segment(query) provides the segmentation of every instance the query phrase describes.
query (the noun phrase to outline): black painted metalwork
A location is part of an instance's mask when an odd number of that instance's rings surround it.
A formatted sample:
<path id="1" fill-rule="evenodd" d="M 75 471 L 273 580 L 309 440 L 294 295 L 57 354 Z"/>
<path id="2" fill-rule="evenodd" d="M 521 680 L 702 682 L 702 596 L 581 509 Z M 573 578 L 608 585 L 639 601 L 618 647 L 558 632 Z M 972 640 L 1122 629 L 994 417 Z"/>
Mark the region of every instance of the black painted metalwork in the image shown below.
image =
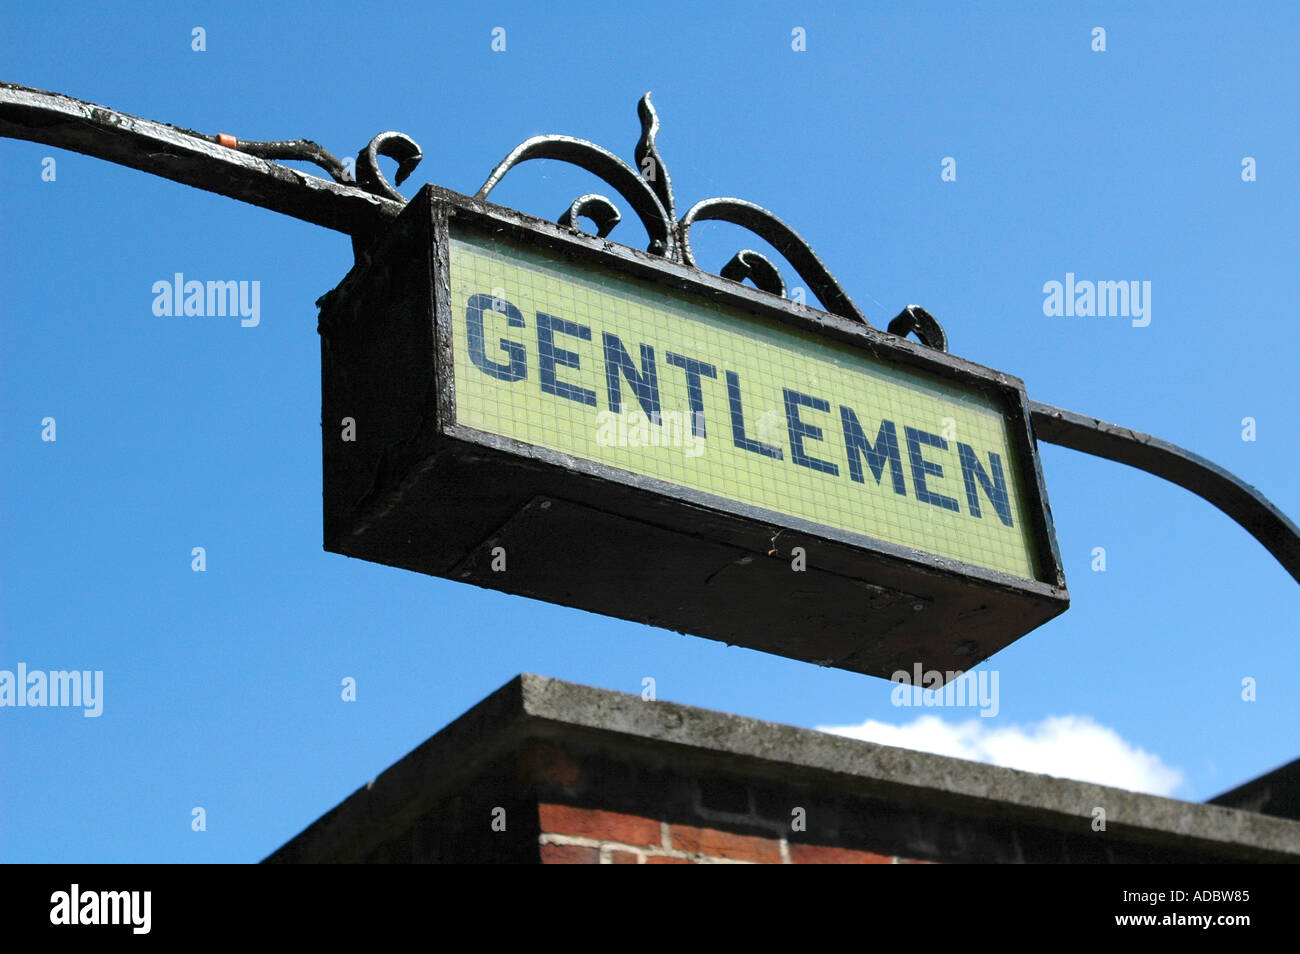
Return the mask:
<path id="1" fill-rule="evenodd" d="M 622 218 L 618 210 L 608 199 L 596 194 L 586 194 L 576 199 L 557 221 L 560 225 L 577 230 L 579 217 L 584 217 L 592 221 L 597 227 L 596 236 L 604 238 Z"/>
<path id="2" fill-rule="evenodd" d="M 655 142 L 660 126 L 657 114 L 650 100 L 651 93 L 647 92 L 638 103 L 638 114 L 642 127 L 642 133 L 634 152 L 636 163 L 642 175 L 651 185 L 661 202 L 671 223 L 676 218 L 675 201 L 667 168 L 658 150 Z"/>
<path id="3" fill-rule="evenodd" d="M 941 351 L 948 351 L 948 345 L 946 335 L 941 325 L 927 310 L 916 305 L 909 305 L 890 322 L 887 329 L 890 333 L 904 337 L 913 332 L 923 344 Z"/>
<path id="4" fill-rule="evenodd" d="M 188 134 L 264 159 L 288 159 L 312 162 L 326 170 L 337 183 L 349 184 L 354 181 L 343 162 L 313 141 L 301 139 L 288 141 L 242 141 L 227 135 L 214 136 L 189 130 L 182 130 Z"/>
<path id="5" fill-rule="evenodd" d="M 786 296 L 786 287 L 778 269 L 763 255 L 751 249 L 745 249 L 736 253 L 730 261 L 720 271 L 720 276 L 736 282 L 742 282 L 747 278 L 751 279 L 759 289 L 782 297 Z"/>
<path id="6" fill-rule="evenodd" d="M 195 134 L 185 129 L 136 117 L 67 96 L 4 82 L 0 87 L 0 135 L 59 147 L 141 170 L 167 179 L 234 198 L 351 235 L 373 234 L 398 215 L 406 202 L 294 169 L 238 148 L 234 137 Z M 343 168 L 298 142 L 291 157 L 324 162 L 324 168 L 337 172 Z"/>
<path id="7" fill-rule="evenodd" d="M 484 201 L 510 170 L 523 162 L 539 159 L 553 159 L 579 166 L 607 182 L 629 203 L 640 219 L 650 238 L 649 253 L 671 259 L 677 259 L 675 231 L 670 217 L 654 188 L 630 166 L 613 154 L 590 142 L 566 136 L 546 135 L 529 138 L 520 144 L 501 161 L 474 197 Z"/>
<path id="8" fill-rule="evenodd" d="M 407 201 L 387 180 L 378 164 L 378 156 L 382 155 L 397 160 L 396 185 L 401 185 L 418 165 L 423 158 L 421 148 L 409 137 L 397 131 L 386 131 L 373 138 L 370 142 L 358 155 L 356 180 L 358 185 L 367 191 L 403 204 Z"/>
<path id="9" fill-rule="evenodd" d="M 690 227 L 697 221 L 708 220 L 726 221 L 746 228 L 766 240 L 784 256 L 829 312 L 867 325 L 871 325 L 805 240 L 783 221 L 767 210 L 744 200 L 720 197 L 703 200 L 695 204 L 681 219 L 679 227 L 683 263 L 698 268 L 689 240 Z"/>
<path id="10" fill-rule="evenodd" d="M 1300 529 L 1256 489 L 1212 462 L 1183 448 L 1150 435 L 1032 400 L 1030 406 L 1034 432 L 1037 439 L 1129 465 L 1179 485 L 1211 503 L 1253 535 L 1296 580 L 1300 583 Z"/>
<path id="11" fill-rule="evenodd" d="M 240 141 L 229 135 L 209 135 L 136 117 L 67 96 L 10 83 L 0 83 L 0 136 L 37 142 L 100 158 L 285 214 L 362 239 L 375 235 L 400 214 L 406 202 L 378 167 L 378 155 L 397 160 L 396 185 L 403 183 L 422 158 L 420 147 L 406 135 L 390 131 L 376 136 L 358 156 L 355 184 L 340 160 L 310 140 Z M 769 211 L 740 199 L 714 198 L 696 203 L 677 223 L 670 177 L 655 142 L 660 123 L 647 94 L 637 105 L 643 131 L 634 153 L 642 174 L 595 144 L 565 136 L 540 136 L 522 142 L 495 169 L 474 198 L 484 200 L 511 168 L 530 159 L 551 158 L 576 164 L 608 182 L 634 209 L 650 237 L 650 253 L 678 264 L 698 269 L 689 241 L 690 225 L 699 220 L 724 220 L 753 231 L 778 249 L 831 314 L 865 325 L 869 323 L 802 237 Z M 1157 438 L 1038 402 L 1029 403 L 1035 438 L 1133 466 L 1182 486 L 1215 505 L 1259 540 L 1293 577 L 1300 581 L 1300 529 L 1255 489 L 1206 459 Z M 738 283 L 749 277 L 762 292 L 783 296 L 786 286 L 774 264 L 748 248 L 736 254 L 722 270 L 722 276 Z M 929 349 L 946 353 L 948 342 L 941 324 L 922 307 L 910 305 L 889 323 L 888 332 L 901 337 L 912 333 Z M 602 239 L 619 223 L 619 211 L 603 196 L 590 194 L 577 198 L 560 218 L 561 225 L 576 230 L 579 217 L 591 219 Z M 281 165 L 272 159 L 308 160 L 326 170 L 332 181 Z"/>
<path id="12" fill-rule="evenodd" d="M 717 220 L 739 225 L 766 240 L 784 256 L 824 307 L 833 314 L 869 325 L 868 321 L 806 241 L 796 231 L 770 211 L 741 199 L 717 197 L 699 201 L 677 222 L 670 174 L 655 141 L 661 124 L 647 92 L 637 104 L 642 131 L 634 152 L 636 170 L 608 151 L 587 141 L 559 135 L 534 136 L 519 145 L 499 164 L 475 196 L 484 200 L 514 166 L 533 159 L 554 159 L 578 165 L 610 184 L 635 210 L 650 238 L 649 252 L 699 269 L 689 241 L 690 228 L 696 221 Z M 786 285 L 776 267 L 765 257 L 747 248 L 733 257 L 719 274 L 737 282 L 750 278 L 761 291 L 785 296 Z M 562 225 L 577 228 L 575 210 L 581 202 L 589 208 L 599 208 L 603 216 L 601 238 L 607 235 L 617 221 L 608 217 L 609 201 L 603 197 L 588 195 L 576 200 L 562 219 Z M 929 334 L 919 336 L 926 345 L 946 351 L 946 337 L 932 317 Z"/>

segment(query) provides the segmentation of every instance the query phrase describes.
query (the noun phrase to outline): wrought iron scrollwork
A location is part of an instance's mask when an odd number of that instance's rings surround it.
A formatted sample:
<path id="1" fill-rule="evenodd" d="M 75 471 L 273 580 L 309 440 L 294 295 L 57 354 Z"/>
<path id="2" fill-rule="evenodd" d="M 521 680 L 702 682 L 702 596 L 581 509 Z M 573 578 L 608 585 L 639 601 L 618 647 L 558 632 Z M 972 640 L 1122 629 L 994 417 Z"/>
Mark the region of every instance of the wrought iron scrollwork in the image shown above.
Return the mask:
<path id="1" fill-rule="evenodd" d="M 419 145 L 403 133 L 389 130 L 373 138 L 364 149 L 359 152 L 356 167 L 357 185 L 368 192 L 405 204 L 406 200 L 387 180 L 378 164 L 378 156 L 382 155 L 398 161 L 395 183 L 400 186 L 420 163 L 423 157 Z"/>
<path id="2" fill-rule="evenodd" d="M 311 140 L 250 141 L 238 139 L 228 134 L 211 135 L 189 130 L 179 130 L 189 135 L 262 159 L 309 161 L 323 168 L 339 185 L 355 185 L 371 194 L 404 204 L 407 200 L 389 182 L 378 164 L 378 156 L 383 155 L 398 161 L 396 184 L 401 185 L 424 158 L 419 145 L 403 133 L 388 130 L 376 136 L 358 153 L 355 178 L 343 162 L 330 152 Z"/>
<path id="3" fill-rule="evenodd" d="M 339 158 L 311 140 L 248 141 L 226 134 L 213 135 L 142 119 L 59 94 L 0 82 L 0 135 L 45 142 L 137 168 L 166 178 L 233 197 L 352 235 L 359 248 L 400 213 L 407 200 L 397 190 L 422 160 L 421 148 L 410 137 L 392 130 L 378 134 L 358 154 L 354 175 Z M 579 166 L 607 182 L 634 211 L 649 235 L 648 252 L 688 267 L 699 268 L 690 244 L 690 227 L 700 220 L 719 220 L 742 226 L 770 243 L 791 264 L 807 288 L 833 314 L 868 326 L 867 319 L 803 238 L 770 211 L 736 198 L 710 198 L 696 204 L 677 221 L 671 176 L 656 143 L 660 121 L 647 92 L 637 105 L 642 132 L 634 150 L 636 168 L 591 142 L 560 135 L 532 137 L 515 148 L 494 169 L 475 196 L 485 200 L 512 167 L 534 159 L 554 159 Z M 774 263 L 753 249 L 743 249 L 720 270 L 721 277 L 736 281 L 750 280 L 762 291 L 784 296 L 788 286 Z M 620 223 L 619 211 L 607 197 L 589 193 L 576 199 L 558 219 L 566 227 L 578 229 L 580 218 L 589 220 L 603 239 Z M 914 332 L 923 344 L 946 351 L 946 339 L 938 322 L 919 309 L 907 323 L 896 318 L 888 330 L 898 334 Z M 313 162 L 328 174 L 328 180 L 273 162 L 284 159 Z M 380 155 L 397 161 L 396 182 L 390 182 L 378 165 Z"/>
<path id="4" fill-rule="evenodd" d="M 650 99 L 651 94 L 647 92 L 638 103 L 638 114 L 642 128 L 641 136 L 634 150 L 634 155 L 638 169 L 654 190 L 666 212 L 670 226 L 676 217 L 674 196 L 667 168 L 656 146 L 656 139 L 660 126 L 659 119 Z"/>
<path id="5" fill-rule="evenodd" d="M 512 168 L 524 162 L 539 159 L 554 159 L 576 165 L 604 180 L 624 198 L 636 213 L 650 237 L 649 253 L 672 259 L 676 257 L 676 241 L 670 218 L 656 193 L 645 179 L 618 157 L 588 141 L 560 135 L 543 135 L 526 140 L 509 153 L 496 167 L 475 195 L 479 199 L 485 199 Z M 588 196 L 587 200 L 598 198 L 611 205 L 604 197 Z"/>
<path id="6" fill-rule="evenodd" d="M 586 194 L 574 200 L 566 211 L 558 219 L 559 224 L 569 228 L 577 229 L 580 216 L 589 219 L 597 226 L 597 236 L 603 238 L 621 221 L 621 215 L 616 207 L 605 197 L 595 194 Z"/>
<path id="7" fill-rule="evenodd" d="M 188 131 L 192 135 L 262 159 L 286 159 L 312 162 L 325 170 L 336 183 L 349 184 L 353 181 L 344 163 L 331 153 L 313 141 L 304 139 L 272 141 L 243 141 L 226 134 L 214 136 Z"/>
<path id="8" fill-rule="evenodd" d="M 762 207 L 737 198 L 710 198 L 697 203 L 683 216 L 679 224 L 679 232 L 684 264 L 698 268 L 689 240 L 690 227 L 698 220 L 719 220 L 739 225 L 760 236 L 780 252 L 792 265 L 811 291 L 831 313 L 870 326 L 868 321 L 804 239 L 781 219 Z"/>
<path id="9" fill-rule="evenodd" d="M 721 270 L 719 274 L 723 277 L 741 283 L 748 277 L 761 290 L 783 297 L 786 295 L 786 287 L 778 269 L 764 256 L 753 249 L 745 249 L 736 253 Z"/>
<path id="10" fill-rule="evenodd" d="M 946 334 L 938 321 L 925 309 L 915 305 L 909 305 L 892 320 L 886 329 L 891 333 L 903 337 L 913 332 L 923 344 L 944 352 L 948 350 Z"/>
<path id="11" fill-rule="evenodd" d="M 668 168 L 655 142 L 661 125 L 648 93 L 637 103 L 642 132 L 634 150 L 635 170 L 608 151 L 588 141 L 557 135 L 532 137 L 519 145 L 496 167 L 475 197 L 484 200 L 509 170 L 523 162 L 543 158 L 560 160 L 582 167 L 610 184 L 634 209 L 651 239 L 648 251 L 692 268 L 700 268 L 690 244 L 690 229 L 696 221 L 717 220 L 741 226 L 767 241 L 790 263 L 809 290 L 830 313 L 866 325 L 871 324 L 811 247 L 796 231 L 770 211 L 738 198 L 715 197 L 699 201 L 676 222 L 675 200 Z M 740 282 L 749 279 L 760 290 L 785 297 L 788 288 L 777 267 L 758 251 L 746 249 L 740 251 L 720 270 L 721 277 Z M 577 228 L 578 217 L 587 217 L 597 224 L 597 236 L 606 237 L 618 222 L 617 211 L 606 197 L 590 194 L 577 198 L 559 220 L 566 227 Z M 888 331 L 904 335 L 914 331 L 923 344 L 946 351 L 947 338 L 937 320 L 919 308 L 917 317 L 904 327 L 895 320 Z"/>

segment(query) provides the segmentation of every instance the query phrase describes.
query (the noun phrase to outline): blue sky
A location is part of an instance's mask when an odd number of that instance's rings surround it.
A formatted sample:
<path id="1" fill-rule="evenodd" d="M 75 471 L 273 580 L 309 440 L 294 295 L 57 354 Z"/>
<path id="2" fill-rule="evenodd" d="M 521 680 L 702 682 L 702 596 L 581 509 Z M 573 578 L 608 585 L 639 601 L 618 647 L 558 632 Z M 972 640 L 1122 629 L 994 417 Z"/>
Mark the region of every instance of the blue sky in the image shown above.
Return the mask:
<path id="1" fill-rule="evenodd" d="M 103 670 L 104 712 L 0 708 L 0 861 L 246 861 L 259 859 L 521 670 L 634 693 L 652 676 L 660 698 L 803 726 L 853 727 L 870 736 L 1062 771 L 1060 753 L 1108 780 L 1200 801 L 1297 757 L 1297 584 L 1246 532 L 1201 499 L 1149 475 L 1045 444 L 1041 453 L 1073 607 L 982 665 L 999 673 L 1000 712 L 891 706 L 890 683 L 335 556 L 321 550 L 318 299 L 352 264 L 348 238 L 255 207 L 39 144 L 0 140 L 3 195 L 0 265 L 0 668 Z M 470 194 L 517 141 L 547 131 L 589 138 L 631 161 L 639 95 L 653 89 L 679 212 L 705 196 L 734 195 L 771 208 L 808 239 L 874 325 L 916 302 L 941 318 L 954 353 L 1024 378 L 1031 397 L 1149 432 L 1206 456 L 1252 483 L 1295 520 L 1299 515 L 1295 303 L 1298 14 L 1288 6 L 931 4 L 845 12 L 818 4 L 480 5 L 371 14 L 352 4 L 149 4 L 108 12 L 51 2 L 11 8 L 0 36 L 0 79 L 65 93 L 143 117 L 244 139 L 310 138 L 345 156 L 386 128 L 412 135 L 426 155 L 403 192 L 429 181 Z M 155 317 L 151 286 L 174 275 L 261 282 L 261 323 Z M 1078 278 L 1151 281 L 1151 323 L 1043 315 L 1043 283 Z M 517 169 L 492 199 L 552 219 L 597 180 L 549 161 Z M 716 271 L 738 247 L 764 245 L 739 228 L 708 222 L 691 233 L 702 265 Z M 611 239 L 644 246 L 628 214 Z M 193 546 L 206 548 L 207 572 L 190 571 Z M 357 702 L 340 700 L 342 678 L 357 679 Z M 940 181 L 942 158 L 956 159 L 957 181 Z M 40 440 L 44 417 L 57 419 L 57 442 Z M 1256 679 L 1257 701 L 1242 701 L 1242 679 Z M 1096 546 L 1107 549 L 1106 572 L 1090 568 Z M 206 30 L 206 51 L 191 50 L 193 27 Z M 193 808 L 206 810 L 206 831 L 191 830 Z M 491 51 L 496 26 L 506 29 L 506 51 Z M 1244 417 L 1256 419 L 1256 441 L 1242 440 Z M 55 157 L 56 180 L 41 179 L 44 157 Z M 1255 159 L 1256 181 L 1242 181 L 1243 158 Z M 1106 29 L 1106 51 L 1091 49 L 1096 26 Z M 790 48 L 794 28 L 806 31 L 806 51 Z"/>

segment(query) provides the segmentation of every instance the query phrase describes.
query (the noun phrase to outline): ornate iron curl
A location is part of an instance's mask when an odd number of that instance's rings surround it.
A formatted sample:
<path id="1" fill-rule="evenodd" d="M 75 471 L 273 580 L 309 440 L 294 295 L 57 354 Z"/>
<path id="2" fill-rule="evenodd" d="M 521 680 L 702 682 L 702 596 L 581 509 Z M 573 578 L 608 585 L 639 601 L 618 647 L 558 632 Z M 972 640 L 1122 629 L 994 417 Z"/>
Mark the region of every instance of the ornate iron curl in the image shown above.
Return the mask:
<path id="1" fill-rule="evenodd" d="M 604 238 L 621 221 L 621 215 L 616 207 L 606 198 L 597 194 L 586 194 L 574 200 L 566 211 L 557 220 L 559 224 L 568 228 L 579 229 L 578 219 L 583 216 L 596 224 L 598 237 Z"/>
<path id="2" fill-rule="evenodd" d="M 830 313 L 870 326 L 868 321 L 805 240 L 786 223 L 764 208 L 737 198 L 710 198 L 697 203 L 684 215 L 678 225 L 683 262 L 689 266 L 698 268 L 689 240 L 689 229 L 698 220 L 720 220 L 739 225 L 762 237 L 787 259 Z"/>
<path id="3" fill-rule="evenodd" d="M 660 126 L 657 114 L 650 99 L 652 93 L 646 92 L 638 103 L 638 114 L 642 128 L 641 136 L 634 150 L 634 155 L 638 169 L 654 190 L 666 212 L 670 223 L 676 219 L 675 200 L 667 168 L 656 146 L 656 139 Z"/>
<path id="4" fill-rule="evenodd" d="M 397 161 L 396 185 L 402 184 L 423 159 L 421 147 L 406 134 L 390 130 L 378 134 L 358 154 L 355 178 L 349 173 L 345 164 L 330 152 L 311 140 L 245 141 L 227 134 L 210 135 L 190 130 L 181 130 L 188 134 L 263 159 L 291 159 L 311 162 L 326 170 L 336 183 L 347 185 L 356 185 L 369 193 L 403 204 L 408 200 L 391 185 L 378 165 L 378 155 L 384 155 Z"/>
<path id="5" fill-rule="evenodd" d="M 509 153 L 495 168 L 475 195 L 477 199 L 484 200 L 512 168 L 524 162 L 539 159 L 554 159 L 576 165 L 597 176 L 613 187 L 629 204 L 638 216 L 650 237 L 649 253 L 672 259 L 676 258 L 676 243 L 671 219 L 655 191 L 638 173 L 615 155 L 588 141 L 560 135 L 542 135 L 526 140 Z"/>
<path id="6" fill-rule="evenodd" d="M 782 297 L 786 295 L 785 283 L 775 265 L 763 255 L 752 249 L 745 249 L 736 253 L 720 271 L 720 276 L 736 282 L 742 282 L 747 278 L 751 279 L 759 289 Z"/>
<path id="7" fill-rule="evenodd" d="M 359 153 L 356 165 L 358 185 L 370 193 L 403 203 L 407 201 L 387 180 L 378 164 L 378 156 L 382 155 L 397 160 L 396 185 L 401 185 L 420 163 L 423 157 L 419 145 L 403 133 L 389 130 L 376 135 Z"/>
<path id="8" fill-rule="evenodd" d="M 925 309 L 916 305 L 908 305 L 899 315 L 892 319 L 887 328 L 888 333 L 903 337 L 910 333 L 915 333 L 922 344 L 947 353 L 948 347 L 946 334 L 938 321 Z"/>

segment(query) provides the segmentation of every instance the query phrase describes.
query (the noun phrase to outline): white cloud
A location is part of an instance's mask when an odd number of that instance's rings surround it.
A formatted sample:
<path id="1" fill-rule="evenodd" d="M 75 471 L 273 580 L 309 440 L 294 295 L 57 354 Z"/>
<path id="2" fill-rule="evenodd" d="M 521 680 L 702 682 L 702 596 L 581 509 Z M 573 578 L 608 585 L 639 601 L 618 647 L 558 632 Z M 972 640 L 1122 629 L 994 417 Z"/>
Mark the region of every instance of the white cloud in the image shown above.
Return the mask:
<path id="1" fill-rule="evenodd" d="M 858 725 L 817 727 L 820 731 L 888 745 L 1157 795 L 1171 795 L 1185 782 L 1181 770 L 1164 764 L 1160 758 L 1124 740 L 1117 732 L 1082 715 L 1053 716 L 1027 726 L 992 727 L 980 719 L 951 724 L 934 715 L 924 715 L 905 725 L 893 725 L 869 719 Z"/>

